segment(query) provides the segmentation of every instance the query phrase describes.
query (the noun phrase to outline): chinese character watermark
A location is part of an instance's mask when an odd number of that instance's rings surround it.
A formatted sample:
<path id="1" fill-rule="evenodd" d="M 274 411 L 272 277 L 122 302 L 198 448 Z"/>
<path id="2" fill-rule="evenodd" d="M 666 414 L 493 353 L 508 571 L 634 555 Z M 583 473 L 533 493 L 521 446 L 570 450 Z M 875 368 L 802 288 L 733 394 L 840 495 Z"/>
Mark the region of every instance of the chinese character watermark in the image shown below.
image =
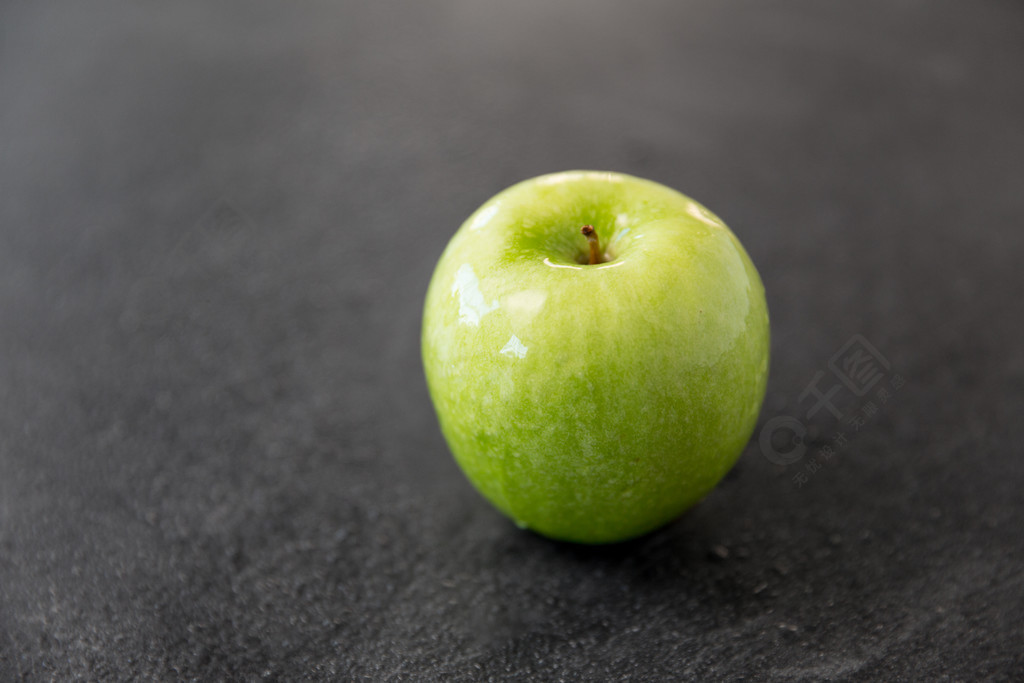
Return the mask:
<path id="1" fill-rule="evenodd" d="M 856 333 L 829 359 L 827 366 L 834 379 L 828 380 L 826 371 L 817 371 L 797 400 L 804 411 L 803 419 L 790 415 L 779 415 L 765 422 L 758 437 L 761 452 L 769 461 L 782 466 L 794 465 L 803 460 L 802 467 L 793 474 L 792 481 L 800 489 L 827 463 L 839 454 L 853 436 L 863 431 L 905 384 L 905 377 L 893 371 L 890 361 L 862 335 Z M 826 418 L 830 415 L 838 423 L 830 437 L 813 438 L 813 428 L 806 422 L 816 418 Z M 841 399 L 845 391 L 860 401 L 852 407 L 843 408 Z"/>
<path id="2" fill-rule="evenodd" d="M 863 335 L 857 334 L 849 339 L 828 362 L 829 369 L 858 397 L 864 397 L 872 387 L 879 382 L 891 367 L 889 362 Z"/>

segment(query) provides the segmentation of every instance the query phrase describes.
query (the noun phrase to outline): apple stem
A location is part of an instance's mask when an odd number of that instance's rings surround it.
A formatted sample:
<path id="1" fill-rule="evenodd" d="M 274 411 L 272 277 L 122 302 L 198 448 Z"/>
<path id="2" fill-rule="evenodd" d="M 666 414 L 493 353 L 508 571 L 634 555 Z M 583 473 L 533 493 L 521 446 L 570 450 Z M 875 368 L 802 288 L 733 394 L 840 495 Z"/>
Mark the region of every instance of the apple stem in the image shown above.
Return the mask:
<path id="1" fill-rule="evenodd" d="M 589 246 L 589 265 L 594 265 L 602 262 L 598 237 L 593 226 L 588 224 L 581 227 L 581 232 L 587 239 Z"/>

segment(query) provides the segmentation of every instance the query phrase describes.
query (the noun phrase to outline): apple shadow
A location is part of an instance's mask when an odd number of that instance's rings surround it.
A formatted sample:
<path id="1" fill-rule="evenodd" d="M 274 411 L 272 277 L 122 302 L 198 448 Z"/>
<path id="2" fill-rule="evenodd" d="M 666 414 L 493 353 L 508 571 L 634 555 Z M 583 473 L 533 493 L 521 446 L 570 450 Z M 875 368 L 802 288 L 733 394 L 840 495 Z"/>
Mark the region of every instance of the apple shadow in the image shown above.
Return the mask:
<path id="1" fill-rule="evenodd" d="M 790 642 L 825 648 L 851 633 L 839 631 L 836 615 L 841 613 L 856 637 L 870 638 L 881 613 L 896 623 L 905 618 L 896 606 L 878 597 L 913 589 L 927 578 L 919 566 L 899 558 L 900 534 L 855 528 L 874 514 L 869 500 L 852 507 L 822 484 L 807 506 L 795 507 L 782 489 L 760 493 L 765 512 L 736 515 L 750 481 L 727 491 L 720 491 L 667 526 L 639 538 L 608 545 L 583 545 L 553 540 L 509 526 L 492 548 L 491 566 L 503 567 L 506 591 L 496 596 L 506 623 L 501 631 L 515 642 L 532 641 L 561 631 L 569 638 L 632 638 L 634 632 L 656 640 L 672 637 L 680 643 L 703 641 L 708 632 L 743 633 L 758 641 L 760 648 Z M 840 532 L 823 520 L 845 518 L 855 521 Z M 842 487 L 838 477 L 831 486 Z"/>

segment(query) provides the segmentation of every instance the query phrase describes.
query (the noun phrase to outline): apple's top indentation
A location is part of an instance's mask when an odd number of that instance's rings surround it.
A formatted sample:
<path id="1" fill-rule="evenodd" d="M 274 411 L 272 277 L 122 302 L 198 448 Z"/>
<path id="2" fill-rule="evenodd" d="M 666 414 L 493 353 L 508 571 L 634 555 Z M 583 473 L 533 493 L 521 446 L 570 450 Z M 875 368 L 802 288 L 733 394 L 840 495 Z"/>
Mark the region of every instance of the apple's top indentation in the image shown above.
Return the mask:
<path id="1" fill-rule="evenodd" d="M 672 293 L 660 285 L 648 292 L 648 296 L 684 299 L 711 262 L 718 269 L 716 278 L 745 277 L 745 255 L 734 236 L 713 212 L 686 196 L 656 183 L 609 172 L 572 171 L 546 176 L 513 186 L 488 201 L 470 216 L 449 246 L 447 259 L 452 265 L 444 280 L 451 322 L 470 331 L 498 324 L 507 326 L 489 349 L 493 358 L 514 333 L 531 347 L 528 362 L 552 351 L 545 344 L 531 345 L 530 328 L 546 318 L 572 318 L 576 309 L 559 304 L 575 286 L 606 295 L 634 287 L 636 281 L 675 282 Z M 688 356 L 694 365 L 710 365 L 731 348 L 732 340 L 743 328 L 750 294 L 735 288 L 702 292 L 702 315 L 693 308 L 682 307 L 676 312 L 713 342 Z M 521 294 L 529 290 L 546 296 L 543 306 L 530 306 L 541 297 Z M 513 285 L 507 273 L 519 272 L 523 277 Z M 619 311 L 618 318 L 632 317 L 631 313 Z M 632 324 L 647 326 L 646 319 Z M 485 271 L 480 263 L 491 263 Z"/>

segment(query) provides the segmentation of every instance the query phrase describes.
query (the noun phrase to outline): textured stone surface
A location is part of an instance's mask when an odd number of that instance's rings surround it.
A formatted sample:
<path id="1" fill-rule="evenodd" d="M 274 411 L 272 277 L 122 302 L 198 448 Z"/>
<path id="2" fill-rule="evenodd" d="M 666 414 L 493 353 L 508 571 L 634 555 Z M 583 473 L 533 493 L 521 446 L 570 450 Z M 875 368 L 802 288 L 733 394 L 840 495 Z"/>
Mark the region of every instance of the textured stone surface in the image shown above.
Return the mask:
<path id="1" fill-rule="evenodd" d="M 176 3 L 163 9 L 110 4 L 4 4 L 0 22 L 0 679 L 348 678 L 399 679 L 581 678 L 957 679 L 1010 678 L 1024 667 L 1024 464 L 1015 426 L 1024 410 L 1024 318 L 1021 314 L 1024 199 L 1024 11 L 1012 3 L 632 2 Z M 774 465 L 752 445 L 723 485 L 676 524 L 641 540 L 607 549 L 562 546 L 516 530 L 472 491 L 446 451 L 428 401 L 417 352 L 421 305 L 432 267 L 454 229 L 486 197 L 523 177 L 578 167 L 617 169 L 675 186 L 715 210 L 741 238 L 764 277 L 774 327 L 772 373 L 762 424 L 789 414 L 806 425 L 809 450 L 795 465 Z M 838 383 L 828 362 L 854 334 L 862 334 L 891 366 L 861 399 L 844 387 L 834 397 L 842 423 L 802 394 L 817 375 L 823 391 Z"/>

